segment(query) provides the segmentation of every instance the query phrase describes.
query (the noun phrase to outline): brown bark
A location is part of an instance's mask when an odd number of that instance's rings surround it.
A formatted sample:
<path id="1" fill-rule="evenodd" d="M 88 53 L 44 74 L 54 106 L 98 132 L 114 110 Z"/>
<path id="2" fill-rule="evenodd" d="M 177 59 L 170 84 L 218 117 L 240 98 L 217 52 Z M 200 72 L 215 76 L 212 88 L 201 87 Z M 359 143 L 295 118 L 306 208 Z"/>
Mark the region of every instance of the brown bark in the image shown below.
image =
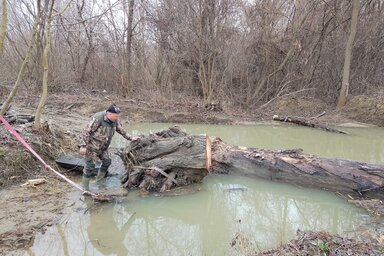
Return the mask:
<path id="1" fill-rule="evenodd" d="M 168 130 L 154 134 L 132 143 L 120 153 L 126 168 L 126 175 L 121 179 L 126 188 L 139 188 L 145 190 L 162 192 L 171 188 L 190 184 L 201 181 L 209 172 L 221 174 L 233 174 L 265 179 L 332 191 L 355 196 L 383 198 L 384 178 L 384 165 L 362 163 L 345 160 L 325 158 L 304 154 L 299 150 L 272 151 L 253 148 L 243 148 L 228 146 L 218 138 L 213 139 L 211 143 L 211 168 L 207 167 L 207 161 L 206 156 L 210 156 L 206 148 L 206 136 L 193 136 L 187 134 L 174 127 Z"/>
<path id="2" fill-rule="evenodd" d="M 378 198 L 383 198 L 382 192 L 384 188 L 384 165 L 362 163 L 346 160 L 317 157 L 312 155 L 303 154 L 301 150 L 272 151 L 252 148 L 242 149 L 236 147 L 223 149 L 222 142 L 215 144 L 213 150 L 217 152 L 213 157 L 213 169 L 215 172 L 236 174 L 293 184 L 308 187 L 323 189 L 331 191 L 354 195 L 367 196 L 372 196 Z"/>

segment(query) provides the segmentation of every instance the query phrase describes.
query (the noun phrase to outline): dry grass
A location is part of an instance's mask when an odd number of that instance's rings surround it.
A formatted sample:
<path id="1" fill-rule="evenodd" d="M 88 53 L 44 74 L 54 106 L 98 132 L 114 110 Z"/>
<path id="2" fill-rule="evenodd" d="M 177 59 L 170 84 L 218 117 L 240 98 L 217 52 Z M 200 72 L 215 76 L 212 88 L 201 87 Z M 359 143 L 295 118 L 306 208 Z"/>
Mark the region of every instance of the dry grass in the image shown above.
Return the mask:
<path id="1" fill-rule="evenodd" d="M 0 143 L 0 189 L 15 184 L 23 183 L 26 179 L 43 177 L 51 174 L 44 170 L 40 162 L 36 159 L 23 147 L 21 143 L 14 138 L 3 126 L 0 126 L 0 136 L 2 139 Z M 54 161 L 59 154 L 75 147 L 76 141 L 72 138 L 64 134 L 64 132 L 52 126 L 50 127 L 46 126 L 38 132 L 34 131 L 33 132 L 31 127 L 27 127 L 23 129 L 17 129 L 20 131 L 21 135 L 44 160 L 49 164 L 54 164 Z"/>
<path id="2" fill-rule="evenodd" d="M 357 239 L 344 237 L 337 235 L 332 235 L 326 232 L 310 232 L 312 231 L 305 232 L 297 231 L 296 238 L 285 244 L 273 249 L 260 252 L 254 244 L 250 242 L 248 238 L 239 233 L 236 234 L 231 243 L 231 245 L 235 250 L 237 255 L 247 256 L 256 255 L 262 256 L 262 255 L 285 256 L 310 255 L 326 256 L 327 255 L 341 256 L 348 255 L 363 255 L 376 256 L 383 255 L 384 251 L 383 241 L 379 239 L 367 239 L 366 237 L 362 239 Z"/>

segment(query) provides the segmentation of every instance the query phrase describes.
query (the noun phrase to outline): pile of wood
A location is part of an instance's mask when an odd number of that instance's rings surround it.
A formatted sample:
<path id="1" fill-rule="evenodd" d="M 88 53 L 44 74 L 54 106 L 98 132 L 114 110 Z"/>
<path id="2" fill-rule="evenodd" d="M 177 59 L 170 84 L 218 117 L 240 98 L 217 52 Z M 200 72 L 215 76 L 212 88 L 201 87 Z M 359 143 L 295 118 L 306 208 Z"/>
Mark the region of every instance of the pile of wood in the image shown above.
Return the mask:
<path id="1" fill-rule="evenodd" d="M 138 188 L 149 191 L 164 192 L 172 187 L 188 185 L 194 183 L 199 182 L 207 175 L 205 149 L 206 136 L 192 136 L 185 133 L 177 127 L 173 127 L 168 130 L 152 134 L 132 143 L 121 152 L 119 154 L 123 161 L 126 169 L 126 173 L 123 177 L 121 181 L 124 187 L 129 188 Z"/>

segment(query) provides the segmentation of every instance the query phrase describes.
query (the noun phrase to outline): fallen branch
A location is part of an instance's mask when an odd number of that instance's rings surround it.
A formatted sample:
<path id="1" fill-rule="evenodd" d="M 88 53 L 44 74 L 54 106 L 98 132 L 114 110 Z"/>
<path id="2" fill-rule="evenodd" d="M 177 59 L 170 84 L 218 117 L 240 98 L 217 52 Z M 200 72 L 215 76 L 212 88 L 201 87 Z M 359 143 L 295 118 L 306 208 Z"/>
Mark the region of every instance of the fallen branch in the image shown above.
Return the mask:
<path id="1" fill-rule="evenodd" d="M 348 133 L 343 131 L 332 128 L 322 125 L 311 122 L 303 117 L 294 117 L 290 116 L 284 117 L 279 117 L 278 115 L 274 115 L 273 118 L 274 121 L 288 122 L 291 123 L 312 128 L 320 129 L 325 131 L 339 133 L 344 134 L 348 134 Z M 318 117 L 313 117 L 316 118 Z"/>
<path id="2" fill-rule="evenodd" d="M 36 186 L 47 182 L 47 180 L 43 178 L 40 178 L 36 179 L 30 179 L 26 182 L 22 184 L 21 185 L 21 186 L 25 186 L 36 187 Z"/>
<path id="3" fill-rule="evenodd" d="M 325 115 L 326 113 L 324 110 L 323 112 L 313 117 L 309 118 L 309 120 L 312 120 L 320 117 Z"/>

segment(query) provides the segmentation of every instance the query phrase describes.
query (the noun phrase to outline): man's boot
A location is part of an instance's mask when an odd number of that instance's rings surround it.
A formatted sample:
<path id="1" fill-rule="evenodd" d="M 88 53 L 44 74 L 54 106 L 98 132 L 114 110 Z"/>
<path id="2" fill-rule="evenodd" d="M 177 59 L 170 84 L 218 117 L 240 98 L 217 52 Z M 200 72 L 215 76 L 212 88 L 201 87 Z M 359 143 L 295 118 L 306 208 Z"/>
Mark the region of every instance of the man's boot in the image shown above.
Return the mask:
<path id="1" fill-rule="evenodd" d="M 94 182 L 97 183 L 103 180 L 105 177 L 107 173 L 107 170 L 103 169 L 104 168 L 100 168 L 96 177 L 95 178 Z"/>
<path id="2" fill-rule="evenodd" d="M 107 159 L 103 159 L 97 175 L 95 178 L 95 183 L 97 183 L 101 181 L 106 177 L 108 168 L 111 164 L 111 159 L 109 158 L 105 158 Z"/>
<path id="3" fill-rule="evenodd" d="M 89 186 L 90 180 L 91 179 L 90 176 L 84 175 L 83 173 L 82 180 L 82 185 L 85 190 L 89 190 Z"/>

